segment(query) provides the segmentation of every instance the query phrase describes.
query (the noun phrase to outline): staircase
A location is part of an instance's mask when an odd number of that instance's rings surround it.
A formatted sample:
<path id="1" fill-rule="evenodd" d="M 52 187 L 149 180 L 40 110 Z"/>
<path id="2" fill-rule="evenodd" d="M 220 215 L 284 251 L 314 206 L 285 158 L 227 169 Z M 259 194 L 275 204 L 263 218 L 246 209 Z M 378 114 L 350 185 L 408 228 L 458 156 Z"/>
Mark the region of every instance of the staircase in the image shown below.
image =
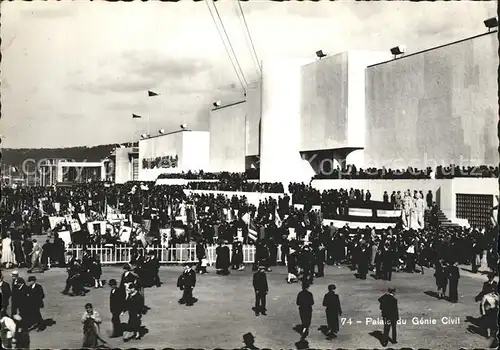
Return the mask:
<path id="1" fill-rule="evenodd" d="M 438 218 L 438 222 L 440 227 L 448 227 L 457 228 L 462 227 L 459 225 L 451 222 L 441 210 L 438 210 L 437 216 Z M 425 212 L 424 217 L 425 225 L 426 227 L 430 226 L 431 212 L 431 211 L 426 209 Z"/>

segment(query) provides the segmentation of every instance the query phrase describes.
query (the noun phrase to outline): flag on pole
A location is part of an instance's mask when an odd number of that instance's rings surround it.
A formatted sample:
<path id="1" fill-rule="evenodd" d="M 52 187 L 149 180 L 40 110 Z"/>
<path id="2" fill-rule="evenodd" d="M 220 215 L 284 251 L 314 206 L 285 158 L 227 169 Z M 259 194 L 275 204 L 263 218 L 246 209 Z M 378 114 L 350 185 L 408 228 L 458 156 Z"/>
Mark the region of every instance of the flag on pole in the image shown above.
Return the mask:
<path id="1" fill-rule="evenodd" d="M 282 221 L 278 213 L 277 208 L 275 211 L 275 221 L 276 227 L 280 228 L 282 225 Z"/>
<path id="2" fill-rule="evenodd" d="M 142 116 L 134 114 L 132 114 L 133 118 L 133 119 L 142 118 Z"/>
<path id="3" fill-rule="evenodd" d="M 149 91 L 148 89 L 148 97 L 152 97 L 160 95 L 156 93 L 155 92 L 151 91 Z"/>
<path id="4" fill-rule="evenodd" d="M 252 219 L 249 220 L 248 231 L 248 238 L 253 241 L 256 241 L 258 236 L 257 228 L 254 223 L 254 220 Z"/>

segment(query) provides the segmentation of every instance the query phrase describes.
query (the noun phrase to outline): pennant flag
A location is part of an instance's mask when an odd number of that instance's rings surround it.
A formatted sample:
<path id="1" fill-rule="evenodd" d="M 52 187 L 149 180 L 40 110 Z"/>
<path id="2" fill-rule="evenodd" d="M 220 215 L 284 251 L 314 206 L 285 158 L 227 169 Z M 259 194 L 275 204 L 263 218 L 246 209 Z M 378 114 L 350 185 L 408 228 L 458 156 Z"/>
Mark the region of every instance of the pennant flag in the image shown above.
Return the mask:
<path id="1" fill-rule="evenodd" d="M 132 114 L 134 120 L 135 119 L 142 118 L 140 115 Z"/>
<path id="2" fill-rule="evenodd" d="M 253 220 L 251 219 L 249 220 L 248 231 L 248 238 L 252 240 L 252 241 L 256 241 L 257 239 L 257 235 L 258 235 L 257 231 L 257 227 L 255 225 Z"/>
<path id="3" fill-rule="evenodd" d="M 156 93 L 155 92 L 151 91 L 149 91 L 148 89 L 148 97 L 152 97 L 160 95 Z"/>

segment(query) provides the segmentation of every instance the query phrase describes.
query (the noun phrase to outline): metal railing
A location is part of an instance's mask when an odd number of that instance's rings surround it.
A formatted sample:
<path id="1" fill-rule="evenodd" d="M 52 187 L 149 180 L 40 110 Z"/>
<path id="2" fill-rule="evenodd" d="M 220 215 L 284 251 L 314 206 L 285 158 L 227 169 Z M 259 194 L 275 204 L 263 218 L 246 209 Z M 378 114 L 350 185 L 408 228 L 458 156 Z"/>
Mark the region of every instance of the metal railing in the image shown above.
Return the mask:
<path id="1" fill-rule="evenodd" d="M 179 264 L 191 262 L 194 263 L 198 262 L 196 255 L 196 244 L 180 244 L 173 247 L 166 248 L 164 247 L 154 247 L 140 248 L 137 250 L 145 254 L 150 251 L 154 251 L 156 256 L 160 259 L 160 264 Z M 129 262 L 131 258 L 131 253 L 133 248 L 122 246 L 111 247 L 101 246 L 88 246 L 84 249 L 92 255 L 96 255 L 100 260 L 103 265 L 123 264 Z M 255 262 L 255 246 L 251 245 L 243 245 L 243 263 L 247 264 Z M 211 266 L 216 262 L 216 250 L 217 246 L 211 245 L 206 247 L 206 258 Z M 76 258 L 81 259 L 84 251 L 83 247 L 68 247 L 65 252 L 71 252 Z M 277 246 L 277 261 L 281 263 L 281 245 Z M 232 245 L 228 245 L 230 252 L 230 258 L 232 258 Z"/>

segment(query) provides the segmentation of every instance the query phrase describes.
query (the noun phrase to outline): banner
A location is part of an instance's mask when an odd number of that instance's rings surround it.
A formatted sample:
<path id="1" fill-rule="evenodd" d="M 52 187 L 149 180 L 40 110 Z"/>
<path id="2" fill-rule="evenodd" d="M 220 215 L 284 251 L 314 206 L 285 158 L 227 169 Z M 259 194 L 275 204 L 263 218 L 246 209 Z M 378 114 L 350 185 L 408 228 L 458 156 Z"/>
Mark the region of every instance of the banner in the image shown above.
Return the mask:
<path id="1" fill-rule="evenodd" d="M 151 230 L 151 220 L 147 219 L 143 219 L 142 222 L 142 226 L 143 226 L 145 231 L 148 232 Z"/>
<path id="2" fill-rule="evenodd" d="M 313 205 L 311 209 L 311 211 L 316 211 L 321 212 L 321 206 L 319 205 Z"/>
<path id="3" fill-rule="evenodd" d="M 302 210 L 304 209 L 304 205 L 302 204 L 294 204 L 294 208 L 299 210 L 303 209 Z"/>
<path id="4" fill-rule="evenodd" d="M 60 223 L 64 223 L 66 222 L 66 218 L 64 217 L 49 217 L 49 220 L 50 228 L 53 229 Z"/>
<path id="5" fill-rule="evenodd" d="M 71 235 L 69 231 L 62 231 L 58 233 L 59 238 L 63 240 L 66 246 L 70 245 L 72 242 Z"/>
<path id="6" fill-rule="evenodd" d="M 161 245 L 163 247 L 168 247 L 168 243 L 170 239 L 170 231 L 172 231 L 168 228 L 166 229 L 160 229 L 160 233 Z"/>
<path id="7" fill-rule="evenodd" d="M 69 222 L 71 228 L 71 232 L 77 232 L 81 230 L 81 227 L 79 221 L 76 219 L 71 219 Z"/>
<path id="8" fill-rule="evenodd" d="M 87 225 L 88 230 L 90 235 L 92 236 L 97 235 L 104 235 L 106 231 L 106 226 L 107 222 L 105 221 L 95 221 L 91 222 L 88 222 Z"/>
<path id="9" fill-rule="evenodd" d="M 288 231 L 289 229 L 289 234 L 287 239 L 289 240 L 289 241 L 297 239 L 296 238 L 296 232 L 294 228 L 289 228 Z"/>
<path id="10" fill-rule="evenodd" d="M 132 233 L 132 228 L 127 226 L 122 226 L 119 231 L 119 240 L 124 243 L 128 243 L 130 239 L 131 231 Z"/>
<path id="11" fill-rule="evenodd" d="M 53 203 L 54 208 L 58 214 L 60 211 L 60 203 L 56 202 L 57 203 Z"/>
<path id="12" fill-rule="evenodd" d="M 87 222 L 86 215 L 83 213 L 78 213 L 78 217 L 81 224 L 85 224 Z"/>

